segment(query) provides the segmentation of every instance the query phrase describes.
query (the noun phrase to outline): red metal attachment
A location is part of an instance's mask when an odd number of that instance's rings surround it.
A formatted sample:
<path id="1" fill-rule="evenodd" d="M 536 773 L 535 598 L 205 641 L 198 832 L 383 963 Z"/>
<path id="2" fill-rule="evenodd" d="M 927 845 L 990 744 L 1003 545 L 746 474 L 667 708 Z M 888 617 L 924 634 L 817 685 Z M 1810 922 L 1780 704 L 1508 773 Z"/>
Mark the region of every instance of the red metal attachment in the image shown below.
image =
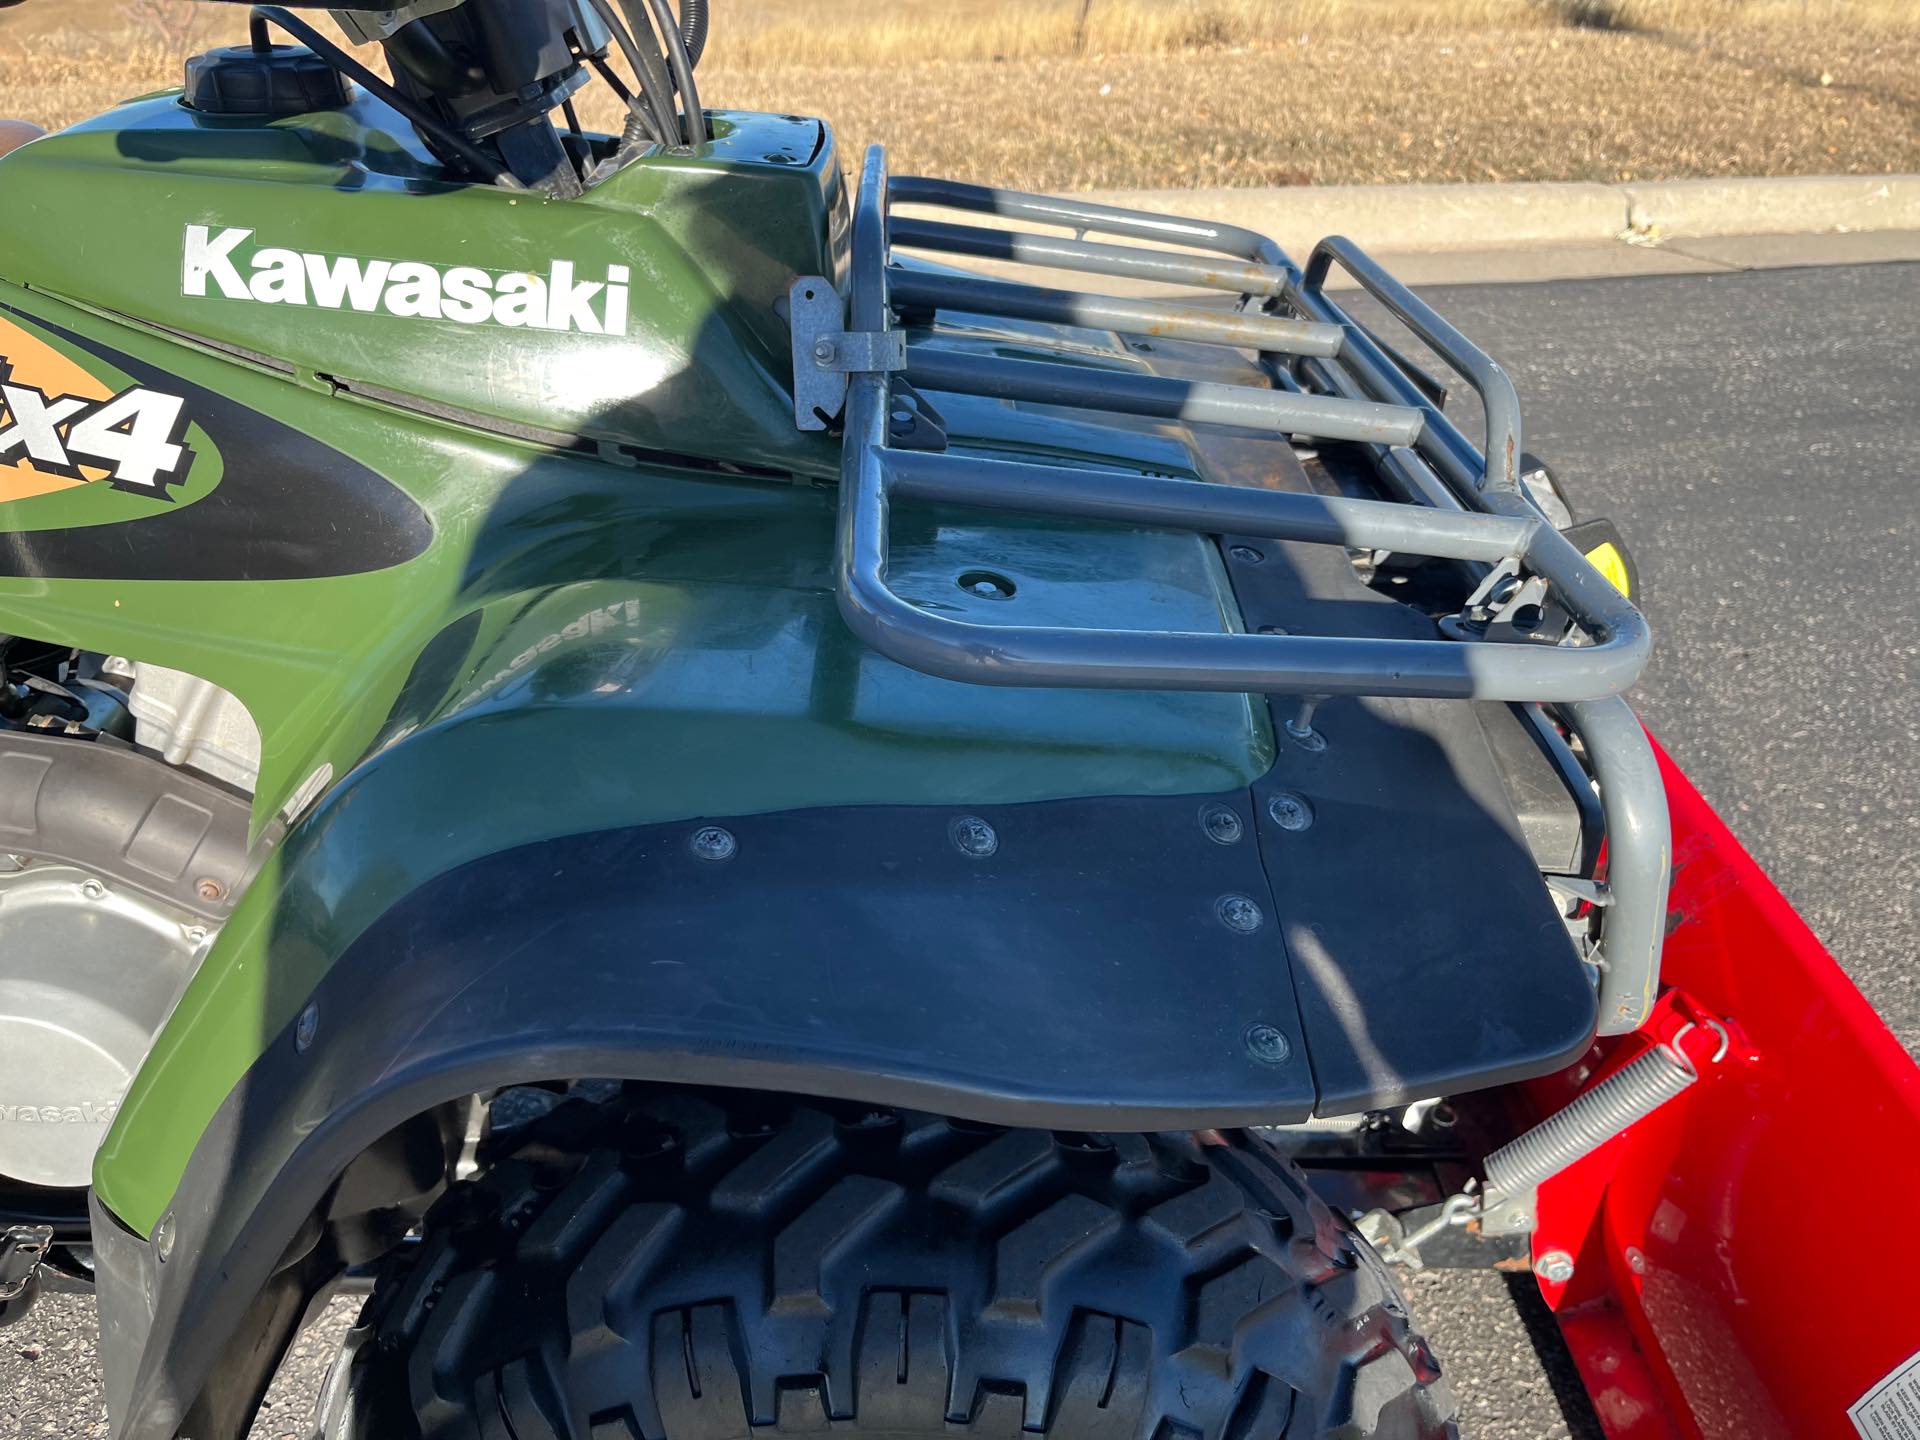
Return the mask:
<path id="1" fill-rule="evenodd" d="M 1920 1348 L 1908 1201 L 1920 1191 L 1920 1069 L 1673 761 L 1660 750 L 1673 821 L 1675 863 L 1662 998 L 1652 1022 L 1638 1034 L 1597 1046 L 1581 1066 L 1528 1088 L 1527 1099 L 1543 1116 L 1653 1044 L 1678 1044 L 1700 1073 L 1700 1080 L 1632 1129 L 1540 1188 L 1534 1258 L 1562 1251 L 1576 1262 L 1567 1282 L 1541 1281 L 1611 1440 L 1854 1438 L 1847 1408 Z M 1727 1027 L 1723 1050 L 1710 1020 Z"/>

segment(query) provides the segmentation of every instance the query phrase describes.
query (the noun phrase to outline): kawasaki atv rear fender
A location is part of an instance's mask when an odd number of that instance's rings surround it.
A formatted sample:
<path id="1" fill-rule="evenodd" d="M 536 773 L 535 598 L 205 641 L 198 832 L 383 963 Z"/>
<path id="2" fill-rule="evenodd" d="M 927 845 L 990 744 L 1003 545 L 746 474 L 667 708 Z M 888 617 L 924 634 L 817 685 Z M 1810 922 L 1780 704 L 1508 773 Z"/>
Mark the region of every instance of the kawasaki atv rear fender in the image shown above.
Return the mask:
<path id="1" fill-rule="evenodd" d="M 863 650 L 834 613 L 832 493 L 807 484 L 539 446 L 306 383 L 13 287 L 0 286 L 8 355 L 113 391 L 137 382 L 183 399 L 194 466 L 175 500 L 148 503 L 88 481 L 0 511 L 0 628 L 173 666 L 217 683 L 246 702 L 262 732 L 261 830 L 305 775 L 339 775 L 267 859 L 153 1048 L 95 1168 L 107 1364 L 117 1414 L 141 1424 L 183 1410 L 230 1336 L 282 1333 L 242 1317 L 336 1174 L 400 1117 L 475 1088 L 574 1073 L 684 1076 L 859 1094 L 848 1073 L 901 1074 L 902 1038 L 848 1028 L 770 1038 L 716 986 L 754 1005 L 757 989 L 803 978 L 742 942 L 727 956 L 701 945 L 806 871 L 765 874 L 778 842 L 842 863 L 845 883 L 896 872 L 910 844 L 991 888 L 953 830 L 970 817 L 995 822 L 1009 864 L 1040 844 L 1067 870 L 1076 852 L 1058 833 L 1000 818 L 1009 807 L 1113 803 L 1152 806 L 1151 821 L 1113 824 L 1159 846 L 1173 827 L 1208 851 L 1200 796 L 1245 792 L 1274 759 L 1267 714 L 1244 696 L 990 694 L 919 675 Z M 1200 537 L 1077 526 L 921 513 L 897 555 L 898 580 L 991 623 L 998 608 L 1068 623 L 1231 625 L 1234 605 L 1217 551 Z M 1052 1091 L 1053 1074 L 998 1063 L 1032 1044 L 995 1016 L 930 1064 L 920 1094 L 973 1088 L 980 1113 Z M 1251 1102 L 1303 1114 L 1313 1103 L 1301 1044 L 1291 1065 L 1248 1080 L 1226 1056 L 1178 1072 L 1186 1096 L 1224 1116 Z M 963 934 L 925 904 L 926 872 L 850 922 L 894 925 L 900 944 L 852 951 L 881 984 L 908 972 L 913 937 Z M 1183 468 L 1177 440 L 1079 426 L 1051 432 L 1108 463 Z M 1290 997 L 1284 954 L 1273 934 L 1223 954 L 1246 989 Z M 759 832 L 745 816 L 815 810 L 869 847 Z M 1065 875 L 1051 929 L 1030 926 L 1003 963 L 1047 953 L 1091 880 Z M 1139 1012 L 1098 1018 L 1113 1050 L 1072 1092 L 1084 1101 L 1123 1065 Z M 814 990 L 820 1007 L 860 998 L 860 985 L 825 943 Z M 957 579 L 987 560 L 1023 587 L 1017 608 L 967 592 Z M 1213 887 L 1163 923 L 1201 928 L 1225 952 Z M 727 817 L 738 855 L 689 848 L 704 816 Z M 982 434 L 1033 426 L 1031 418 L 983 405 L 959 413 Z M 644 872 L 654 856 L 693 868 L 703 888 L 673 895 L 673 871 Z M 1083 927 L 1082 954 L 1115 954 L 1114 924 Z M 861 824 L 859 806 L 885 804 L 902 830 Z M 423 915 L 470 927 L 430 943 Z M 441 906 L 436 880 L 460 876 L 464 897 Z M 568 939 L 550 925 L 566 912 L 591 931 Z"/>
<path id="2" fill-rule="evenodd" d="M 1270 905 L 1253 845 L 1228 856 L 1200 824 L 1206 803 L 1228 807 L 1250 832 L 1255 818 L 1243 792 L 1223 796 L 1051 801 L 1034 805 L 820 810 L 645 826 L 556 839 L 482 858 L 408 894 L 349 947 L 217 1111 L 150 1243 L 95 1205 L 109 1404 L 128 1436 L 171 1436 L 205 1386 L 203 1420 L 251 1399 L 259 1352 L 235 1340 L 287 1324 L 272 1277 L 314 1245 L 329 1188 L 354 1159 L 411 1118 L 490 1087 L 584 1075 L 743 1086 L 930 1107 L 986 1121 L 1081 1129 L 1178 1129 L 1307 1118 L 1316 1096 L 1278 934 L 1242 935 L 1214 918 L 1223 884 Z M 288 907 L 281 944 L 298 945 L 314 919 Z M 1159 959 L 1177 946 L 1213 983 L 1195 994 L 1188 967 Z M 1089 833 L 1112 838 L 1099 867 L 1086 866 L 1081 846 Z"/>

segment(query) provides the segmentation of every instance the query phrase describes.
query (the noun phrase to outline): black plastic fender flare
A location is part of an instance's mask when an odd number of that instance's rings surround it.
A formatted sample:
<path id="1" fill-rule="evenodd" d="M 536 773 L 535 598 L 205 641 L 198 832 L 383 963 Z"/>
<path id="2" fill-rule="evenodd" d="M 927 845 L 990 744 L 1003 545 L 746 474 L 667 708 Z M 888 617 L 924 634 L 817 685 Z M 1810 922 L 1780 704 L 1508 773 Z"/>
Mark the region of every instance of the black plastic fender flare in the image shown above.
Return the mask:
<path id="1" fill-rule="evenodd" d="M 990 1122 L 1071 1129 L 1175 1129 L 1305 1119 L 1316 1094 L 1278 927 L 1242 934 L 1218 916 L 1222 894 L 1245 894 L 1269 917 L 1274 910 L 1255 845 L 1219 846 L 1201 826 L 1202 804 L 1225 806 L 1252 832 L 1251 796 L 1061 801 L 963 812 L 927 807 L 821 810 L 567 837 L 497 854 L 440 877 L 401 901 L 349 947 L 216 1113 L 160 1226 L 169 1256 L 95 1206 L 107 1396 L 119 1437 L 171 1437 L 206 1388 L 233 1392 L 195 1421 L 198 1437 L 210 1416 L 245 1408 L 279 1352 L 262 1353 L 256 1331 L 296 1313 L 248 1314 L 345 1166 L 387 1132 L 434 1107 L 492 1087 L 585 1075 L 764 1088 L 928 1108 Z M 1257 1024 L 1283 1038 L 1257 1058 L 1244 1037 Z"/>
<path id="2" fill-rule="evenodd" d="M 1295 841 L 1274 823 L 1265 783 L 1227 795 L 1062 800 L 965 812 L 936 806 L 823 809 L 574 835 L 489 855 L 419 887 L 354 940 L 220 1108 L 193 1155 L 154 1240 L 134 1235 L 94 1203 L 105 1387 L 117 1438 L 169 1440 L 190 1417 L 196 1440 L 237 1438 L 292 1333 L 314 1277 L 291 1267 L 312 1248 L 315 1215 L 348 1165 L 395 1128 L 435 1108 L 494 1087 L 586 1076 L 758 1088 L 929 1110 L 988 1123 L 1059 1130 L 1162 1131 L 1301 1122 L 1326 1095 L 1414 1098 L 1548 1072 L 1571 1062 L 1591 1038 L 1596 1005 L 1531 862 L 1510 838 L 1500 896 L 1462 892 L 1450 867 L 1425 867 L 1394 900 L 1420 910 L 1420 945 L 1337 954 L 1344 978 L 1295 971 L 1286 916 L 1342 887 L 1356 911 L 1383 909 L 1377 876 L 1341 875 L 1337 812 L 1323 813 L 1322 863 L 1269 883 L 1269 840 Z M 1356 1037 L 1340 1006 L 1382 1004 L 1366 987 L 1383 984 L 1414 1013 L 1405 1028 Z M 1504 961 L 1479 989 L 1465 981 L 1489 945 Z M 1498 825 L 1476 805 L 1463 805 L 1459 824 Z M 1377 848 L 1377 835 L 1356 827 L 1352 843 Z M 1452 843 L 1431 828 L 1408 843 Z M 1438 1000 L 1464 1004 L 1454 1025 Z"/>

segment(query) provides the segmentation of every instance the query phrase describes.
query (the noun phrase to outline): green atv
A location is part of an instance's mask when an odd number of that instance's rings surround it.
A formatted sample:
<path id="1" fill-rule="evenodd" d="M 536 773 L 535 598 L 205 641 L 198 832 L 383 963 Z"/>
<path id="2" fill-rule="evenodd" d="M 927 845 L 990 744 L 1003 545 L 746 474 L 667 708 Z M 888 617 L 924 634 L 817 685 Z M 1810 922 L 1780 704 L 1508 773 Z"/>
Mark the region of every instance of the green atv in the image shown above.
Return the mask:
<path id="1" fill-rule="evenodd" d="M 1452 1402 L 1387 1263 L 1528 1266 L 1538 1185 L 1678 1087 L 1600 1086 L 1541 1133 L 1494 1088 L 1561 1071 L 1650 1019 L 1667 911 L 1667 802 L 1647 738 L 1622 699 L 1649 655 L 1643 619 L 1552 520 L 1573 517 L 1524 457 L 1512 384 L 1469 342 L 1349 243 L 1328 240 L 1302 271 L 1264 238 L 1231 227 L 889 173 L 878 150 L 851 177 L 818 120 L 705 109 L 695 79 L 707 8 L 688 0 L 427 0 L 338 18 L 387 56 L 384 76 L 283 7 L 254 9 L 252 42 L 189 59 L 183 89 L 134 101 L 0 160 L 0 1319 L 52 1288 L 95 1286 L 115 1437 L 240 1437 L 301 1322 L 342 1290 L 371 1290 L 320 1402 L 322 1436 L 713 1440 L 763 1431 L 1177 1440 L 1453 1435 Z M 1337 267 L 1469 384 L 1486 414 L 1484 447 L 1448 419 L 1446 386 L 1328 294 Z M 598 77 L 627 105 L 624 134 L 584 131 L 573 96 Z M 1035 268 L 1119 278 L 1116 295 L 1032 284 Z"/>

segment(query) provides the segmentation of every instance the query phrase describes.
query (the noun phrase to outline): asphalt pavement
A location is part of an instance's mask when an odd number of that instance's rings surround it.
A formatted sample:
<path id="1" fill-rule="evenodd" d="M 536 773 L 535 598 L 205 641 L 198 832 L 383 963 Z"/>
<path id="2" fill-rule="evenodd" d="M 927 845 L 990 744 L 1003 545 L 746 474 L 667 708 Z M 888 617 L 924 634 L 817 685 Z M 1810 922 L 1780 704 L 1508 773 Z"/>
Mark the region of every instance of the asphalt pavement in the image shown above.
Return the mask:
<path id="1" fill-rule="evenodd" d="M 1913 961 L 1920 883 L 1920 264 L 1883 265 L 1430 290 L 1437 307 L 1513 371 L 1530 422 L 1525 445 L 1553 468 L 1584 515 L 1612 515 L 1624 531 L 1643 575 L 1642 605 L 1655 631 L 1655 658 L 1634 699 L 1653 730 L 1839 960 L 1911 1053 L 1920 1053 L 1920 973 Z"/>
<path id="2" fill-rule="evenodd" d="M 1610 515 L 1621 524 L 1643 572 L 1643 604 L 1656 630 L 1657 657 L 1636 698 L 1650 725 L 1814 927 L 1911 1052 L 1920 1049 L 1920 986 L 1911 957 L 1920 869 L 1920 443 L 1920 264 L 1896 264 L 1435 288 L 1428 298 L 1512 370 L 1527 406 L 1528 448 L 1549 462 L 1584 515 Z M 1467 1440 L 1587 1440 L 1593 1432 L 1557 1397 L 1501 1276 L 1420 1276 L 1412 1295 L 1455 1382 Z M 0 1332 L 0 1437 L 103 1435 L 89 1301 L 51 1296 L 22 1325 Z M 347 1308 L 337 1305 L 324 1332 L 307 1338 L 277 1385 L 255 1435 L 303 1436 L 308 1404 Z"/>

